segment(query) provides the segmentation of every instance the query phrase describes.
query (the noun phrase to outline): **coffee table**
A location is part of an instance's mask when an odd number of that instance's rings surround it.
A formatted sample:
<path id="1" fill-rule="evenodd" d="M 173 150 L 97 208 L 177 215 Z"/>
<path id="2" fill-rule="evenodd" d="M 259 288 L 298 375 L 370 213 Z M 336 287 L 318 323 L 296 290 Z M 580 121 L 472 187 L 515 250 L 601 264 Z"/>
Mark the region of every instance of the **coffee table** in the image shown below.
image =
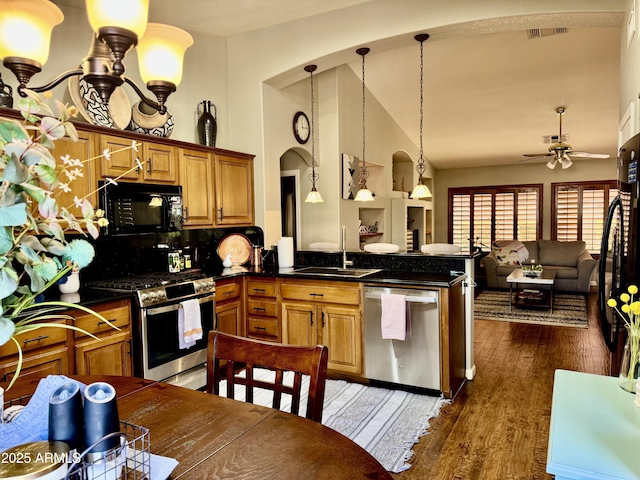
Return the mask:
<path id="1" fill-rule="evenodd" d="M 539 308 L 541 307 L 549 309 L 551 314 L 553 311 L 553 299 L 555 278 L 556 274 L 555 270 L 543 270 L 540 276 L 526 276 L 522 269 L 516 269 L 505 279 L 509 283 L 510 303 L 510 310 L 514 307 Z M 513 293 L 514 285 L 516 291 L 515 296 Z"/>

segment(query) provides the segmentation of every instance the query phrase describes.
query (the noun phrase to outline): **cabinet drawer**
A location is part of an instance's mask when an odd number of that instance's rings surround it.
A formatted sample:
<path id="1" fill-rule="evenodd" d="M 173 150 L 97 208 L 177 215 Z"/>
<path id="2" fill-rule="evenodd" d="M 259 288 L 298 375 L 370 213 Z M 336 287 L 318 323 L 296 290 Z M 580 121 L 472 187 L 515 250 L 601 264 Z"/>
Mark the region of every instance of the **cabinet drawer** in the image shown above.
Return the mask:
<path id="1" fill-rule="evenodd" d="M 66 343 L 68 330 L 61 327 L 44 327 L 36 330 L 20 334 L 15 337 L 20 344 L 23 354 L 40 348 L 63 343 Z M 9 341 L 0 347 L 0 357 L 12 355 L 17 355 L 18 349 L 13 341 Z M 48 323 L 57 323 L 64 325 L 67 320 L 60 320 L 56 321 L 48 321 Z"/>
<path id="2" fill-rule="evenodd" d="M 248 317 L 247 322 L 247 336 L 251 337 L 255 335 L 261 337 L 272 337 L 276 339 L 279 337 L 278 333 L 278 328 L 277 321 L 273 320 Z"/>
<path id="3" fill-rule="evenodd" d="M 87 313 L 82 315 L 77 315 L 75 325 L 80 328 L 94 335 L 106 333 L 119 333 L 114 329 L 102 320 L 95 316 Z M 121 329 L 128 328 L 130 321 L 130 311 L 129 307 L 120 307 L 102 311 L 96 310 L 100 314 L 114 325 Z M 85 333 L 74 331 L 75 338 L 87 337 Z"/>
<path id="4" fill-rule="evenodd" d="M 302 300 L 304 301 L 325 302 L 339 304 L 360 305 L 360 290 L 349 286 L 345 287 L 344 285 L 312 284 L 301 283 L 291 284 L 283 283 L 281 286 L 282 299 Z"/>
<path id="5" fill-rule="evenodd" d="M 11 393 L 13 393 L 13 388 L 20 390 L 20 386 L 45 377 L 49 375 L 68 375 L 72 373 L 69 367 L 69 353 L 67 347 L 63 346 L 62 348 L 54 349 L 47 349 L 39 353 L 24 356 L 19 375 L 12 389 Z M 0 387 L 6 389 L 13 378 L 17 369 L 17 357 L 14 359 L 7 359 L 9 362 L 0 366 Z"/>
<path id="6" fill-rule="evenodd" d="M 247 295 L 252 296 L 269 297 L 276 298 L 276 286 L 275 282 L 270 282 L 250 280 L 247 283 Z"/>
<path id="7" fill-rule="evenodd" d="M 239 297 L 241 292 L 240 285 L 235 282 L 234 283 L 222 284 L 223 285 L 216 284 L 216 302 L 219 303 L 229 300 L 235 299 Z"/>
<path id="8" fill-rule="evenodd" d="M 273 302 L 249 299 L 247 303 L 247 315 L 253 315 L 275 317 L 277 316 L 277 304 Z"/>

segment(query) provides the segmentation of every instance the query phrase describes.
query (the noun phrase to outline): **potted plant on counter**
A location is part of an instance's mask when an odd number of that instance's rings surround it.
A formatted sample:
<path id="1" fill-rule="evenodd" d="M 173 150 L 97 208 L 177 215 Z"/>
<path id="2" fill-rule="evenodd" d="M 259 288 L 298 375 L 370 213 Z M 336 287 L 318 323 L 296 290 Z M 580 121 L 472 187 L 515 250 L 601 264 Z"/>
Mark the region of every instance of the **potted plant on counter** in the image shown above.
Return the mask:
<path id="1" fill-rule="evenodd" d="M 70 273 L 86 267 L 96 255 L 93 246 L 83 238 L 68 240 L 64 234 L 72 231 L 85 236 L 87 231 L 94 239 L 99 236 L 99 227 L 108 224 L 101 211 L 95 211 L 88 199 L 75 197 L 74 204 L 81 208 L 82 218 L 77 218 L 68 210 L 68 206 L 57 204 L 56 193 L 60 191 L 71 191 L 70 183 L 81 175 L 83 163 L 94 159 L 72 159 L 67 156 L 56 160 L 52 155 L 54 142 L 64 137 L 77 141 L 77 132 L 70 120 L 77 112 L 76 107 L 68 107 L 56 100 L 54 110 L 45 103 L 43 97 L 27 90 L 27 97 L 19 99 L 16 105 L 23 117 L 22 121 L 0 118 L 0 346 L 13 341 L 18 349 L 18 368 L 8 387 L 11 388 L 19 374 L 22 363 L 22 350 L 15 335 L 45 327 L 55 327 L 81 330 L 70 324 L 52 323 L 46 321 L 61 318 L 74 318 L 60 314 L 63 309 L 76 308 L 92 314 L 116 328 L 99 314 L 84 306 L 60 301 L 44 301 L 43 293 Z"/>

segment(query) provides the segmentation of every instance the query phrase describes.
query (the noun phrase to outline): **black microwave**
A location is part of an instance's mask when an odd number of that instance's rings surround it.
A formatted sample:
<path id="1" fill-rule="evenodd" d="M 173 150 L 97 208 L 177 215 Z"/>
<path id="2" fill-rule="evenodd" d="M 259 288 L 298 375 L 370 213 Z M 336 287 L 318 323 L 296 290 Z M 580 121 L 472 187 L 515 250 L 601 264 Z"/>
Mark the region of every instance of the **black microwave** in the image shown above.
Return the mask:
<path id="1" fill-rule="evenodd" d="M 107 235 L 162 232 L 181 230 L 183 226 L 183 211 L 182 186 L 143 184 L 120 182 L 118 183 L 99 181 L 99 205 L 105 212 L 105 218 L 110 222 L 105 231 Z"/>

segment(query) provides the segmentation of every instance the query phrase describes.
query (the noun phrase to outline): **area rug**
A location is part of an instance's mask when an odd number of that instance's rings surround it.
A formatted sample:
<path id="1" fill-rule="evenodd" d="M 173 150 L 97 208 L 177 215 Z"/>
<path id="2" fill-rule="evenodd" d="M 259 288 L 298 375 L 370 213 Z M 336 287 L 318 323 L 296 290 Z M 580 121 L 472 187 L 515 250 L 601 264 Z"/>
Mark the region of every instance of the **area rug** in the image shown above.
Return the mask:
<path id="1" fill-rule="evenodd" d="M 509 291 L 484 290 L 474 299 L 474 317 L 478 319 L 497 320 L 513 322 L 574 327 L 583 328 L 588 328 L 588 321 L 585 295 L 554 294 L 553 313 L 547 309 L 529 308 L 514 308 L 510 310 L 509 303 Z"/>
<path id="2" fill-rule="evenodd" d="M 428 433 L 429 421 L 438 415 L 442 406 L 448 403 L 444 398 L 373 387 L 339 380 L 327 380 L 326 384 L 322 423 L 346 436 L 362 447 L 381 463 L 386 470 L 395 473 L 409 469 L 411 465 L 407 462 L 413 455 L 412 446 L 419 441 L 419 437 Z M 272 392 L 254 388 L 254 404 L 271 407 Z M 303 383 L 300 410 L 302 417 L 306 412 L 308 377 L 303 377 Z M 253 377 L 273 381 L 273 372 L 256 369 Z M 290 395 L 283 395 L 281 410 L 290 412 Z M 236 386 L 235 399 L 244 401 L 244 386 Z M 290 372 L 285 375 L 285 383 L 291 385 L 293 376 Z M 220 385 L 221 396 L 226 393 L 226 382 L 222 381 Z"/>

